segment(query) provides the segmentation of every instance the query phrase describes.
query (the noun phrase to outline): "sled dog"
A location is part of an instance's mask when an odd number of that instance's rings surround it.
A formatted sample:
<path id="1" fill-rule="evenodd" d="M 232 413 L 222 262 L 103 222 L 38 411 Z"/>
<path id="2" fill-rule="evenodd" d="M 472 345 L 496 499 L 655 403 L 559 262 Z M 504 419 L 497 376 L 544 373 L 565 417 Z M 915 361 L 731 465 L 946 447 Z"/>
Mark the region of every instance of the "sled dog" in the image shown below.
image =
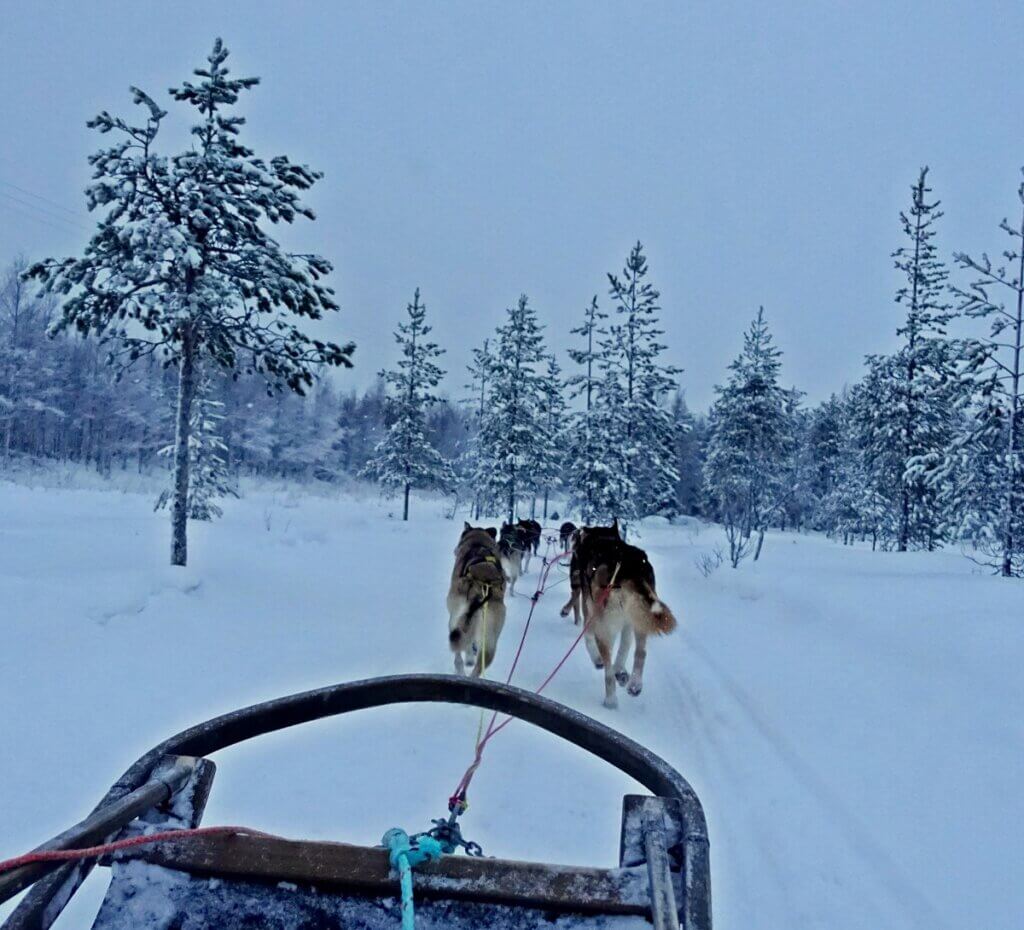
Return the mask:
<path id="1" fill-rule="evenodd" d="M 455 551 L 455 560 L 447 601 L 449 616 L 449 644 L 453 653 L 456 673 L 464 674 L 467 660 L 473 663 L 471 676 L 479 677 L 493 661 L 499 636 L 505 622 L 505 579 L 494 528 L 475 528 L 466 522 Z"/>
<path id="2" fill-rule="evenodd" d="M 560 551 L 564 552 L 569 551 L 573 535 L 577 528 L 575 524 L 570 521 L 565 521 L 560 528 L 559 535 Z"/>
<path id="3" fill-rule="evenodd" d="M 570 537 L 569 546 L 571 550 L 570 571 L 570 597 L 561 610 L 561 616 L 567 617 L 571 610 L 576 625 L 580 625 L 582 614 L 582 557 L 579 551 L 579 545 L 582 535 L 586 532 L 588 544 L 587 549 L 592 548 L 600 540 L 622 542 L 616 519 L 611 527 L 599 527 L 575 528 Z"/>
<path id="4" fill-rule="evenodd" d="M 498 544 L 500 555 L 501 566 L 508 584 L 509 593 L 514 595 L 515 583 L 523 572 L 523 561 L 527 546 L 523 529 L 519 525 L 503 524 L 501 528 Z"/>
<path id="5" fill-rule="evenodd" d="M 630 695 L 638 695 L 642 689 L 648 636 L 668 634 L 676 628 L 677 622 L 669 607 L 657 597 L 654 570 L 644 551 L 622 541 L 616 520 L 611 527 L 582 527 L 575 532 L 571 573 L 572 595 L 561 613 L 566 617 L 570 609 L 581 611 L 586 628 L 584 636 L 588 652 L 596 668 L 603 669 L 605 685 L 604 706 L 614 708 L 618 703 L 616 685 L 624 685 Z M 626 671 L 629 650 L 635 644 L 631 673 Z M 611 653 L 618 643 L 613 663 Z"/>
<path id="6" fill-rule="evenodd" d="M 531 519 L 519 519 L 517 526 L 521 529 L 524 543 L 523 554 L 523 572 L 528 571 L 531 555 L 537 555 L 542 536 L 542 526 L 538 521 Z"/>

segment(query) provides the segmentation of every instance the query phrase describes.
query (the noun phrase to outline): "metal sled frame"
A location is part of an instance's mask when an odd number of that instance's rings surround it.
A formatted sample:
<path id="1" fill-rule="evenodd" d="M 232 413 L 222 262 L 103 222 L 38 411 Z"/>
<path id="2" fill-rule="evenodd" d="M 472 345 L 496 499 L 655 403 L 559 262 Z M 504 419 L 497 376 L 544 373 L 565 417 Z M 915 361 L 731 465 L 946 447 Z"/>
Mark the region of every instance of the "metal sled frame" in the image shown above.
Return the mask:
<path id="1" fill-rule="evenodd" d="M 185 785 L 191 785 L 197 826 L 213 776 L 214 764 L 202 757 L 269 732 L 361 709 L 404 703 L 439 702 L 477 706 L 525 720 L 588 751 L 640 782 L 654 797 L 626 796 L 619 864 L 625 868 L 645 865 L 649 883 L 639 904 L 611 880 L 612 871 L 451 856 L 417 874 L 417 888 L 449 898 L 578 912 L 641 913 L 653 920 L 656 930 L 682 926 L 684 930 L 711 930 L 710 882 L 707 826 L 700 801 L 687 781 L 662 759 L 612 729 L 551 700 L 508 685 L 450 675 L 402 675 L 339 684 L 278 699 L 219 716 L 177 734 L 141 757 L 118 779 L 90 816 L 38 848 L 73 849 L 106 842 L 143 813 L 166 806 Z M 139 857 L 188 872 L 256 880 L 335 884 L 367 894 L 394 894 L 395 881 L 387 875 L 385 850 L 343 845 L 251 837 L 199 837 L 165 847 L 144 848 Z M 1 930 L 47 930 L 92 869 L 92 860 L 61 865 L 46 863 L 27 865 L 0 877 L 0 903 L 33 885 Z M 572 899 L 584 886 L 586 902 L 574 908 Z M 515 882 L 502 884 L 502 875 L 514 872 Z"/>

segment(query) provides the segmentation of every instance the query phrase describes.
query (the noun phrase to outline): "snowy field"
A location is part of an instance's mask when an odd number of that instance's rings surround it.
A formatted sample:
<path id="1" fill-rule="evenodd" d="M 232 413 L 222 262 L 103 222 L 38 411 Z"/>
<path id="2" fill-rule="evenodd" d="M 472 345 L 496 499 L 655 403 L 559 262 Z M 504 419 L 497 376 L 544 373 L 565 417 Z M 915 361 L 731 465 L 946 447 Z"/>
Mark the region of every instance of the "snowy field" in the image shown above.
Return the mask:
<path id="1" fill-rule="evenodd" d="M 719 930 L 1018 929 L 1024 912 L 1024 836 L 1024 586 L 982 575 L 957 553 L 886 555 L 792 534 L 769 537 L 761 562 L 702 576 L 694 559 L 718 543 L 717 530 L 649 524 L 643 531 L 664 598 L 682 619 L 682 630 L 650 646 L 644 694 L 611 712 L 601 706 L 602 683 L 580 647 L 548 694 L 623 731 L 665 757 L 690 779 L 706 806 L 711 831 L 715 925 Z M 228 503 L 222 522 L 192 527 L 191 568 L 170 570 L 166 516 L 152 513 L 152 495 L 81 489 L 31 489 L 0 481 L 0 720 L 0 858 L 21 852 L 84 815 L 129 762 L 161 739 L 194 722 L 241 705 L 341 680 L 403 672 L 450 672 L 444 600 L 459 523 L 446 521 L 441 504 L 419 504 L 407 526 L 389 516 L 391 505 L 264 489 Z M 438 815 L 471 755 L 477 712 L 438 706 L 382 709 L 278 734 L 223 753 L 205 823 L 241 823 L 283 835 L 373 843 L 393 824 L 420 830 Z M 614 865 L 621 795 L 636 788 L 629 780 L 521 723 L 494 739 L 474 783 L 464 830 L 493 856 Z M 572 624 L 557 617 L 566 583 L 542 599 L 516 683 L 532 688 L 543 678 L 575 637 Z M 504 677 L 525 618 L 528 599 L 514 600 L 493 674 Z M 96 875 L 58 926 L 84 927 L 103 890 Z M 537 564 L 519 587 L 532 592 Z"/>

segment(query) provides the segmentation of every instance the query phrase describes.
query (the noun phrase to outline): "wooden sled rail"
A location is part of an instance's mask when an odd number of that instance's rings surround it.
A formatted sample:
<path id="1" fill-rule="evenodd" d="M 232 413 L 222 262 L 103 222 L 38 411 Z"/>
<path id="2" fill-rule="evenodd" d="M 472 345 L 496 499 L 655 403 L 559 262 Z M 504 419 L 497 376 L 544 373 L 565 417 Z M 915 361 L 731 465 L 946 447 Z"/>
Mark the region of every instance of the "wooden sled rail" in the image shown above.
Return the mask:
<path id="1" fill-rule="evenodd" d="M 646 869 L 606 869 L 564 866 L 477 857 L 445 856 L 442 861 L 417 868 L 415 885 L 417 897 L 518 905 L 569 913 L 630 914 L 646 916 L 651 912 L 650 891 Z M 394 897 L 396 885 L 386 850 L 329 842 L 293 841 L 276 837 L 238 836 L 201 836 L 186 842 L 141 849 L 136 855 L 145 861 L 195 875 L 311 885 L 321 888 L 337 887 L 374 897 Z"/>
<path id="2" fill-rule="evenodd" d="M 507 714 L 533 724 L 584 749 L 635 779 L 657 796 L 676 802 L 682 818 L 683 930 L 711 930 L 710 883 L 707 826 L 701 804 L 688 782 L 668 764 L 635 742 L 588 717 L 547 698 L 508 685 L 451 675 L 418 674 L 391 676 L 334 685 L 262 703 L 219 716 L 185 730 L 155 747 L 135 762 L 110 789 L 86 822 L 149 783 L 162 759 L 167 756 L 205 756 L 269 732 L 362 709 L 405 703 L 452 703 L 476 706 Z M 43 873 L 4 924 L 2 930 L 47 930 L 91 870 L 92 862 L 32 867 Z M 40 848 L 74 848 L 67 840 L 73 828 Z"/>

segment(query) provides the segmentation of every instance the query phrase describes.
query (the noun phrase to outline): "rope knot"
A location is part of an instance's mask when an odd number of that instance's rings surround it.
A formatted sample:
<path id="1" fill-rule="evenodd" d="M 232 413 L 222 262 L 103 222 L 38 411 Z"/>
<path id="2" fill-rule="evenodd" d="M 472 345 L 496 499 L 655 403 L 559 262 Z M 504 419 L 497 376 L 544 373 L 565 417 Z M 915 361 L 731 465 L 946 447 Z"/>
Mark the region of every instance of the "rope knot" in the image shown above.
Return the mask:
<path id="1" fill-rule="evenodd" d="M 448 808 L 451 813 L 454 813 L 458 816 L 462 816 L 467 811 L 469 806 L 464 793 L 460 794 L 456 793 L 449 798 L 448 803 Z"/>

